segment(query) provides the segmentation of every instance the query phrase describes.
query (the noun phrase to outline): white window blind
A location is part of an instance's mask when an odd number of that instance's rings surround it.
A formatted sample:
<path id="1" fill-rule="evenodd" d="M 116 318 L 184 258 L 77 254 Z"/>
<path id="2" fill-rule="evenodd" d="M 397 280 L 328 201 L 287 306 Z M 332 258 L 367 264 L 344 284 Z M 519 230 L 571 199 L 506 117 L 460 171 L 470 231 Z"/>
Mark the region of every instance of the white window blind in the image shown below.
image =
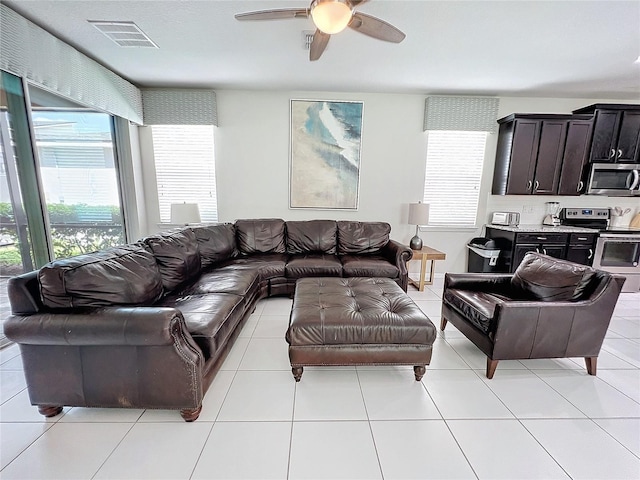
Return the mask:
<path id="1" fill-rule="evenodd" d="M 424 203 L 430 203 L 429 226 L 475 227 L 476 220 L 487 133 L 480 131 L 428 131 L 427 152 L 424 193 Z"/>
<path id="2" fill-rule="evenodd" d="M 218 222 L 215 169 L 213 125 L 153 125 L 152 132 L 161 223 L 170 223 L 170 204 L 175 203 L 198 203 L 202 222 Z"/>

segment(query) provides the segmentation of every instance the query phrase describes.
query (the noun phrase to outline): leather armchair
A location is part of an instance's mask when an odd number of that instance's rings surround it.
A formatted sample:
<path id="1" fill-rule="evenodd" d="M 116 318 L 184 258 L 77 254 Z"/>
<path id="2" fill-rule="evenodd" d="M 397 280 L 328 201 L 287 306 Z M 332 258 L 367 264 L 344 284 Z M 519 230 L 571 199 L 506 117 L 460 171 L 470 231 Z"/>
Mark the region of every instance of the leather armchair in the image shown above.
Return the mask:
<path id="1" fill-rule="evenodd" d="M 446 274 L 443 294 L 441 330 L 450 322 L 487 356 L 486 377 L 491 379 L 500 360 L 517 359 L 584 357 L 588 374 L 596 375 L 597 358 L 625 278 L 570 262 L 531 252 L 526 256 L 514 274 L 490 274 L 484 273 Z"/>

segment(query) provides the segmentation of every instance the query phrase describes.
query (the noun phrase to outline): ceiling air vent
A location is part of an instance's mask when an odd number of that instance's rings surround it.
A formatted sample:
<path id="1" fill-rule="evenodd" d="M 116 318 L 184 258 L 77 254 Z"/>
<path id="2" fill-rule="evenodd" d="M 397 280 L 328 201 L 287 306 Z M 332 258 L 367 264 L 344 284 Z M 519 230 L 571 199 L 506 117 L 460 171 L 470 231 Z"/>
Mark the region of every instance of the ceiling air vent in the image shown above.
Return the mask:
<path id="1" fill-rule="evenodd" d="M 313 42 L 313 39 L 315 31 L 302 31 L 302 45 L 304 50 L 309 50 L 312 42 Z"/>
<path id="2" fill-rule="evenodd" d="M 159 48 L 134 22 L 126 21 L 89 21 L 92 25 L 111 40 L 121 47 L 144 47 Z"/>

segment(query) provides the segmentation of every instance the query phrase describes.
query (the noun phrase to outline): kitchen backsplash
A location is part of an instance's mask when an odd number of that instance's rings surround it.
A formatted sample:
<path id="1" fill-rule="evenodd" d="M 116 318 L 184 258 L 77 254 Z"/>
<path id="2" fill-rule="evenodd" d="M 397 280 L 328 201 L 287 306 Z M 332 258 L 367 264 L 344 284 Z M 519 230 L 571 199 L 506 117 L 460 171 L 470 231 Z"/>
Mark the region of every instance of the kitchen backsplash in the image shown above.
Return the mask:
<path id="1" fill-rule="evenodd" d="M 553 196 L 506 196 L 492 195 L 488 198 L 486 223 L 490 223 L 492 211 L 511 211 L 520 213 L 520 224 L 541 224 L 546 212 L 546 202 L 559 202 L 561 208 L 592 208 L 609 208 L 620 207 L 623 211 L 630 209 L 625 215 L 616 220 L 617 224 L 627 226 L 635 214 L 640 213 L 640 198 L 626 197 L 619 197 L 593 196 L 586 195 L 575 197 Z"/>

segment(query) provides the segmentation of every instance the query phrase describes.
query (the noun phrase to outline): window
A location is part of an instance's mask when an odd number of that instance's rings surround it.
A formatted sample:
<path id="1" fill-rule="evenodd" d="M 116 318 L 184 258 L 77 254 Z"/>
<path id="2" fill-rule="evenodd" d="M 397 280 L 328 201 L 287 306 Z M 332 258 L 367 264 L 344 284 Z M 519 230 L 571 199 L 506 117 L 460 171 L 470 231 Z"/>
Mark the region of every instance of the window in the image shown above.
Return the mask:
<path id="1" fill-rule="evenodd" d="M 455 131 L 433 130 L 428 132 L 428 136 L 424 194 L 424 203 L 430 204 L 429 225 L 438 226 L 475 227 L 484 159 L 487 133 L 480 131 Z"/>
<path id="2" fill-rule="evenodd" d="M 160 214 L 161 223 L 170 223 L 170 204 L 175 203 L 198 203 L 202 222 L 218 222 L 215 170 L 213 126 L 209 125 L 153 125 L 152 131 Z"/>

